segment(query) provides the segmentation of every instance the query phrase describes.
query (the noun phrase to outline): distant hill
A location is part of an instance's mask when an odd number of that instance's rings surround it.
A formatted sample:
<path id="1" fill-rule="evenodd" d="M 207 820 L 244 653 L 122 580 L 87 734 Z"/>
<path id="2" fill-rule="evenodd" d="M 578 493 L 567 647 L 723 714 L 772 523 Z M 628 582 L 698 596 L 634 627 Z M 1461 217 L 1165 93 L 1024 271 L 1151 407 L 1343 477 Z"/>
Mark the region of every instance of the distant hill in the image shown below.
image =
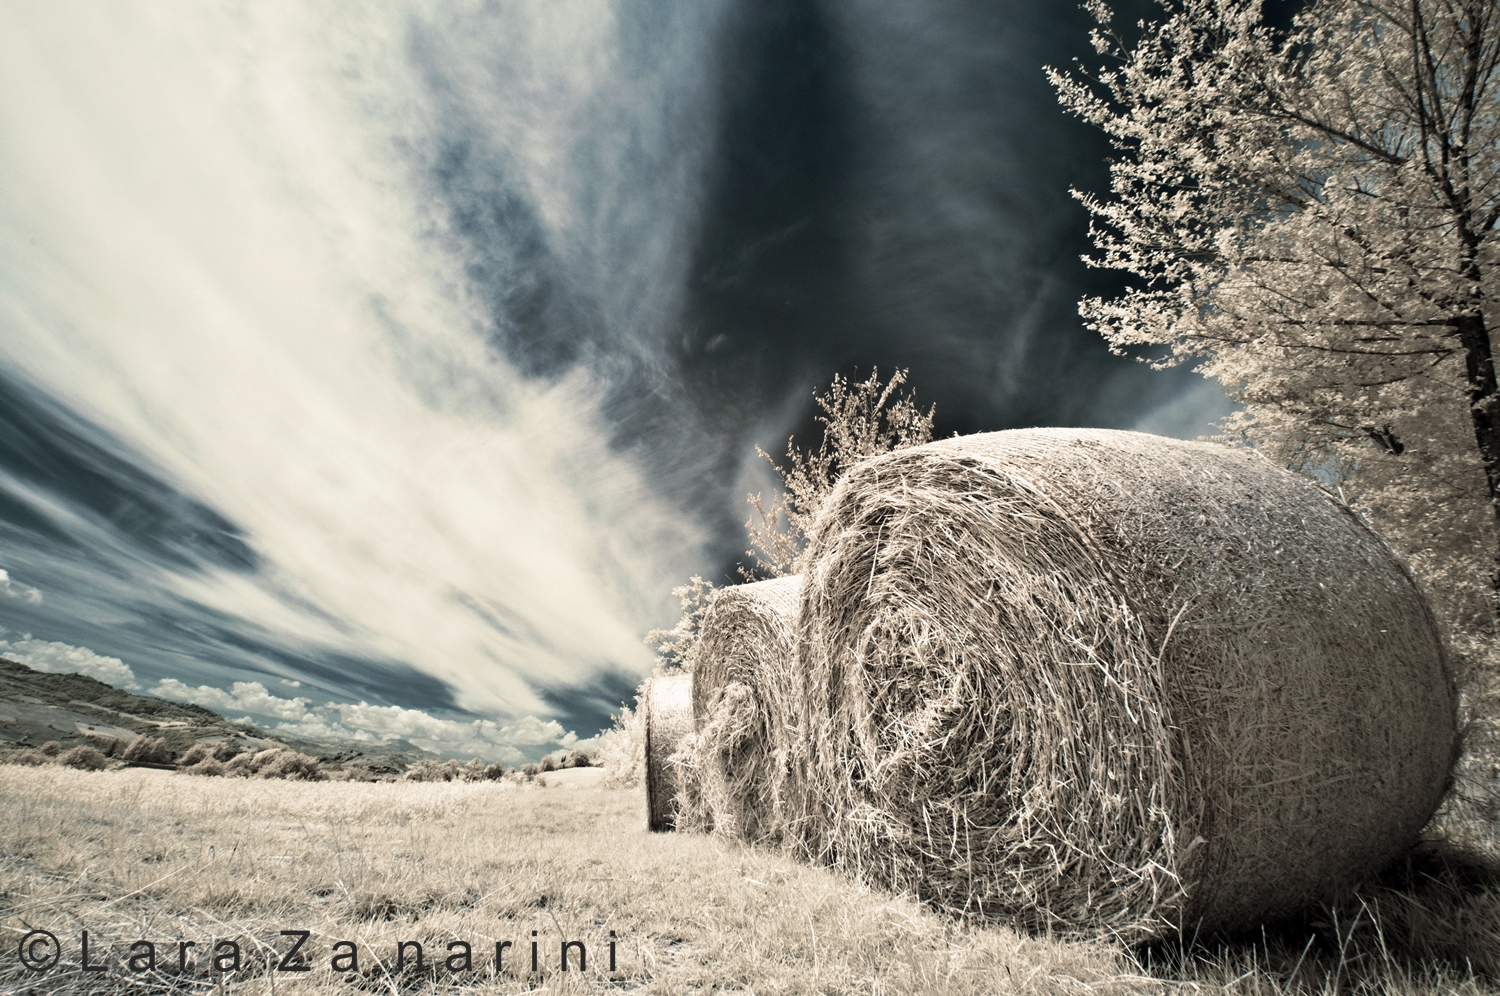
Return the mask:
<path id="1" fill-rule="evenodd" d="M 416 761 L 444 759 L 403 740 L 369 742 L 350 740 L 321 741 L 269 733 L 249 724 L 231 722 L 210 709 L 127 692 L 85 675 L 40 672 L 14 661 L 0 658 L 0 750 L 34 747 L 53 740 L 66 747 L 112 739 L 125 742 L 144 734 L 162 738 L 176 756 L 195 743 L 233 742 L 248 750 L 284 746 L 317 757 L 333 767 L 354 764 L 369 767 L 373 773 L 397 773 Z"/>

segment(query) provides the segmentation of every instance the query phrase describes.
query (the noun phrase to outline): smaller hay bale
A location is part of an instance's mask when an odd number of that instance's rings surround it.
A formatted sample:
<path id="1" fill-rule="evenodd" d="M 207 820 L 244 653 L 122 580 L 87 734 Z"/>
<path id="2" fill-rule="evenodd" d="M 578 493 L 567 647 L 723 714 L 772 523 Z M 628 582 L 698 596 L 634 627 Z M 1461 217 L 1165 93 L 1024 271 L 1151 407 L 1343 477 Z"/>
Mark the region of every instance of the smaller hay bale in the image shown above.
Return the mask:
<path id="1" fill-rule="evenodd" d="M 777 837 L 784 821 L 784 784 L 795 733 L 794 710 L 791 689 L 801 577 L 796 575 L 722 589 L 715 594 L 701 624 L 701 635 L 693 655 L 693 701 L 696 735 L 691 746 L 698 790 L 694 823 L 706 830 L 752 842 Z"/>
<path id="2" fill-rule="evenodd" d="M 691 735 L 693 727 L 692 694 L 692 676 L 686 672 L 655 675 L 648 683 L 643 704 L 646 716 L 645 755 L 648 831 L 665 832 L 676 829 L 684 778 L 677 755 L 684 739 Z"/>

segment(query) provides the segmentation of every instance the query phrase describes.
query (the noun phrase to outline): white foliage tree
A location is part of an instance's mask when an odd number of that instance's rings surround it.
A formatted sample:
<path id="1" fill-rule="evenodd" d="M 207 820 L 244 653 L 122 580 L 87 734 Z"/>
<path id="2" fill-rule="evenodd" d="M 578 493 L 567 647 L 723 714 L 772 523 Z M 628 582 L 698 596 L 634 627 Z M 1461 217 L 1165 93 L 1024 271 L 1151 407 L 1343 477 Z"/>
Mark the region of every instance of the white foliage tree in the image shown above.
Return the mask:
<path id="1" fill-rule="evenodd" d="M 754 514 L 745 524 L 753 549 L 745 551 L 755 567 L 739 566 L 738 572 L 746 582 L 798 573 L 816 514 L 845 471 L 864 458 L 931 441 L 935 416 L 935 405 L 922 412 L 909 392 L 901 393 L 909 372 L 900 368 L 885 382 L 875 368 L 867 379 L 855 382 L 836 373 L 827 391 L 814 395 L 823 432 L 817 451 L 799 449 L 794 439 L 788 440 L 787 463 L 780 464 L 757 446 L 757 454 L 771 465 L 784 484 L 769 500 L 759 493 L 747 497 Z M 658 651 L 658 668 L 690 668 L 703 617 L 717 588 L 713 583 L 695 575 L 687 584 L 672 589 L 684 612 L 672 629 L 652 630 L 645 640 Z"/>
<path id="2" fill-rule="evenodd" d="M 824 429 L 818 450 L 799 450 L 794 439 L 788 439 L 787 462 L 781 465 L 757 446 L 757 454 L 774 468 L 785 486 L 768 501 L 760 493 L 748 497 L 754 513 L 745 525 L 754 549 L 745 552 L 755 563 L 755 568 L 739 567 L 746 580 L 790 575 L 802 569 L 801 559 L 818 512 L 840 478 L 852 466 L 865 458 L 932 441 L 936 405 L 923 411 L 910 393 L 898 393 L 907 381 L 908 371 L 900 368 L 884 383 L 875 368 L 865 381 L 854 382 L 836 373 L 827 391 L 813 397 L 821 413 L 815 418 Z"/>
<path id="3" fill-rule="evenodd" d="M 1162 22 L 1136 25 L 1140 40 L 1127 45 L 1102 0 L 1093 0 L 1095 48 L 1108 62 L 1098 73 L 1048 71 L 1066 109 L 1107 132 L 1116 149 L 1108 198 L 1075 193 L 1093 215 L 1094 265 L 1124 271 L 1137 279 L 1119 298 L 1082 301 L 1081 313 L 1120 352 L 1142 353 L 1158 366 L 1190 361 L 1245 407 L 1227 430 L 1345 493 L 1412 562 L 1449 626 L 1475 659 L 1492 641 L 1500 541 L 1500 398 L 1492 356 L 1500 231 L 1500 6 L 1492 0 L 1310 0 L 1285 32 L 1266 27 L 1254 0 L 1167 0 Z"/>

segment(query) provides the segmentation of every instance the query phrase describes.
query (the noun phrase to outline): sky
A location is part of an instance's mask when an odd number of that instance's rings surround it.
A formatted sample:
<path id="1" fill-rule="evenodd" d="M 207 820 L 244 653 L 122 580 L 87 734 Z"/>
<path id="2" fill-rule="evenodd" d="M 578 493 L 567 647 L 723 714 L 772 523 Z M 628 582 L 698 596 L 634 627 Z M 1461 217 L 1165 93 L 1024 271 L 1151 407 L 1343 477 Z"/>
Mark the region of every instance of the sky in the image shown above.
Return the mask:
<path id="1" fill-rule="evenodd" d="M 727 584 L 744 549 L 745 496 L 776 483 L 754 447 L 783 453 L 789 436 L 816 443 L 813 397 L 832 377 L 907 368 L 917 401 L 936 404 L 939 435 L 1041 425 L 1127 427 L 1193 439 L 1231 409 L 1216 387 L 1188 370 L 1159 372 L 1110 352 L 1076 315 L 1080 296 L 1118 293 L 1118 275 L 1086 268 L 1087 217 L 1068 189 L 1106 190 L 1108 144 L 1058 108 L 1042 67 L 1093 59 L 1085 13 L 1049 0 L 912 4 L 770 0 L 294 3 L 21 1 L 0 12 L 0 524 L 0 654 L 44 670 L 74 671 L 295 734 L 407 739 L 447 754 L 513 762 L 592 742 L 654 663 L 643 634 L 676 618 L 671 589 L 694 573 Z"/>

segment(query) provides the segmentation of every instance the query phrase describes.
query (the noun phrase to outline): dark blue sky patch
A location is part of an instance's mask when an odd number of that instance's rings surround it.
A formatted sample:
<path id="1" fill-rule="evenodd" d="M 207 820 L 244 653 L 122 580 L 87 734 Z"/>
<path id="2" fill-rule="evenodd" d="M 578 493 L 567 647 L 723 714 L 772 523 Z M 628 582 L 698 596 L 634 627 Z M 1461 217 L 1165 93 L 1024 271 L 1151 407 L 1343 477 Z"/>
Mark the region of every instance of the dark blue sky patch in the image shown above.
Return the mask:
<path id="1" fill-rule="evenodd" d="M 11 495 L 0 487 L 0 545 L 11 547 L 21 543 L 33 543 L 53 545 L 60 547 L 77 547 L 79 542 L 57 525 L 48 517 L 20 498 Z"/>
<path id="2" fill-rule="evenodd" d="M 178 491 L 153 469 L 147 459 L 119 440 L 47 398 L 44 394 L 0 369 L 0 470 L 20 481 L 105 522 L 152 557 L 181 570 L 209 564 L 241 571 L 255 571 L 260 561 L 239 528 L 210 507 Z M 34 509 L 8 522 L 53 539 L 62 529 Z M 7 506 L 25 502 L 19 495 L 6 495 Z"/>
<path id="3" fill-rule="evenodd" d="M 638 674 L 617 668 L 606 668 L 597 672 L 591 682 L 583 686 L 540 686 L 535 689 L 565 729 L 573 730 L 584 739 L 613 725 L 612 717 L 619 713 L 622 705 L 636 708 L 635 695 L 641 679 Z"/>

